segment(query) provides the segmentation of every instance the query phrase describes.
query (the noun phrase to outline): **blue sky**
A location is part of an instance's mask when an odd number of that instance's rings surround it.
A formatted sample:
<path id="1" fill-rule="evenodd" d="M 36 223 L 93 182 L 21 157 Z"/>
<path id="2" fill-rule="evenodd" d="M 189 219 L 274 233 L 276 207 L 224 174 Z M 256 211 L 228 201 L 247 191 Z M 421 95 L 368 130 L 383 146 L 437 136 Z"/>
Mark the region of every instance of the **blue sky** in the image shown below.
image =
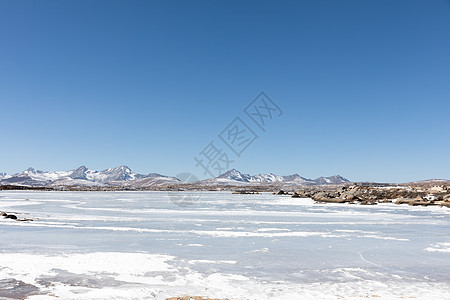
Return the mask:
<path id="1" fill-rule="evenodd" d="M 46 170 L 67 170 L 83 165 L 96 170 L 124 164 L 141 173 L 157 172 L 169 175 L 187 171 L 205 177 L 192 159 L 213 140 L 236 162 L 229 166 L 251 174 L 270 172 L 282 175 L 296 173 L 311 178 L 340 174 L 352 180 L 392 181 L 397 182 L 433 178 L 450 178 L 450 2 L 445 0 L 301 1 L 4 1 L 0 1 L 0 120 L 2 124 L 2 145 L 0 149 L 0 172 L 16 173 L 30 166 Z M 240 116 L 249 126 L 254 126 L 242 111 L 263 90 L 284 111 L 283 115 L 270 121 L 266 132 L 253 127 L 259 137 L 238 159 L 217 136 L 235 117 Z"/>

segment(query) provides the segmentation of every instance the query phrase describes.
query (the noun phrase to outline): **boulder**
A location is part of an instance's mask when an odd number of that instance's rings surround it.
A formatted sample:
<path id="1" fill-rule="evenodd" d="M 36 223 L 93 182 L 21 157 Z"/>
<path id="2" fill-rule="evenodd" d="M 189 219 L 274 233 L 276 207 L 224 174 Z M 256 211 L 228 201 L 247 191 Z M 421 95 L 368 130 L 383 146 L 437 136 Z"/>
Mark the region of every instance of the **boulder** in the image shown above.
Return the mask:
<path id="1" fill-rule="evenodd" d="M 318 202 L 335 203 L 344 203 L 349 202 L 348 200 L 339 198 L 323 198 L 319 200 L 317 200 Z"/>
<path id="2" fill-rule="evenodd" d="M 361 201 L 360 204 L 363 205 L 376 205 L 377 203 L 376 201 L 364 200 L 365 201 Z"/>
<path id="3" fill-rule="evenodd" d="M 288 195 L 289 193 L 282 190 L 280 190 L 276 193 L 274 194 L 278 195 Z"/>
<path id="4" fill-rule="evenodd" d="M 450 208 L 450 201 L 436 201 L 434 202 L 436 205 L 440 205 L 442 207 L 446 207 Z"/>
<path id="5" fill-rule="evenodd" d="M 396 200 L 395 204 L 407 204 L 417 201 L 416 199 L 412 198 L 413 199 L 409 198 L 400 198 Z"/>
<path id="6" fill-rule="evenodd" d="M 358 201 L 362 199 L 359 196 L 360 193 L 359 193 L 355 191 L 347 191 L 349 192 L 344 192 L 340 194 L 339 198 L 344 199 L 348 201 Z"/>
<path id="7" fill-rule="evenodd" d="M 311 195 L 311 197 L 312 199 L 318 201 L 325 200 L 329 198 L 331 198 L 329 194 L 325 192 L 318 192 Z"/>
<path id="8" fill-rule="evenodd" d="M 417 196 L 413 201 L 409 201 L 408 204 L 408 205 L 413 206 L 428 206 L 429 203 L 427 199 L 423 197 L 419 196 Z"/>
<path id="9" fill-rule="evenodd" d="M 386 198 L 379 200 L 378 203 L 392 203 L 392 201 L 390 199 Z"/>
<path id="10" fill-rule="evenodd" d="M 349 202 L 349 200 L 336 197 L 337 196 L 333 193 L 323 192 L 319 192 L 311 196 L 312 199 L 319 202 L 339 203 L 342 203 Z"/>
<path id="11" fill-rule="evenodd" d="M 408 205 L 413 206 L 428 206 L 429 203 L 428 202 L 420 201 L 411 201 L 413 202 L 409 202 Z"/>
<path id="12" fill-rule="evenodd" d="M 447 201 L 443 203 L 440 205 L 448 208 L 450 208 L 450 201 Z"/>

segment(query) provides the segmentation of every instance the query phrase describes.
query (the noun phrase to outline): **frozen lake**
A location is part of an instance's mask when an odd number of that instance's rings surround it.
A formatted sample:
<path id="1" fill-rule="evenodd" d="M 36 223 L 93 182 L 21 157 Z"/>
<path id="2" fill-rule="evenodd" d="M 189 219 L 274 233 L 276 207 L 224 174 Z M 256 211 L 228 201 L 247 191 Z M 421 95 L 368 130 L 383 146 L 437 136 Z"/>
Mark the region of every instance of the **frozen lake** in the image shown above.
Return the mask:
<path id="1" fill-rule="evenodd" d="M 450 299 L 450 209 L 435 207 L 416 207 L 381 204 L 374 206 L 339 204 L 315 204 L 309 199 L 299 199 L 268 194 L 254 195 L 233 195 L 228 192 L 203 192 L 197 202 L 184 206 L 175 205 L 179 198 L 191 193 L 143 192 L 4 192 L 0 194 L 0 210 L 36 220 L 29 223 L 0 218 L 0 297 L 39 299 L 111 299 L 163 299 L 176 296 L 191 295 L 238 299 Z"/>

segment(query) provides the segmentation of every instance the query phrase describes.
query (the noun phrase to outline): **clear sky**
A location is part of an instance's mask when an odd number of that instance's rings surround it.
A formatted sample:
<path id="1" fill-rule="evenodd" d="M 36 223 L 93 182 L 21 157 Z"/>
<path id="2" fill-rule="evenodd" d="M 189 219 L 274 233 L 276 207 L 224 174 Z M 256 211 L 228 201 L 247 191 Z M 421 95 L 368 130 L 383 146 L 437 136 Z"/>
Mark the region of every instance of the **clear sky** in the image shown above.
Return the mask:
<path id="1" fill-rule="evenodd" d="M 296 173 L 309 178 L 339 174 L 352 180 L 389 181 L 398 182 L 434 178 L 450 178 L 450 2 L 445 0 L 297 1 L 101 1 L 25 1 L 1 0 L 0 5 L 0 118 L 1 125 L 0 171 L 10 173 L 22 171 L 30 166 L 45 170 L 68 170 L 82 165 L 99 170 L 125 164 L 138 173 L 156 172 L 169 175 L 188 171 L 205 178 L 193 159 L 212 141 L 234 160 L 230 167 L 251 174 L 271 172 L 281 175 Z M 259 137 L 238 157 L 225 146 L 218 136 L 236 117 L 240 117 Z M 266 132 L 261 131 L 242 111 L 263 90 L 283 111 L 282 115 L 268 122 Z"/>

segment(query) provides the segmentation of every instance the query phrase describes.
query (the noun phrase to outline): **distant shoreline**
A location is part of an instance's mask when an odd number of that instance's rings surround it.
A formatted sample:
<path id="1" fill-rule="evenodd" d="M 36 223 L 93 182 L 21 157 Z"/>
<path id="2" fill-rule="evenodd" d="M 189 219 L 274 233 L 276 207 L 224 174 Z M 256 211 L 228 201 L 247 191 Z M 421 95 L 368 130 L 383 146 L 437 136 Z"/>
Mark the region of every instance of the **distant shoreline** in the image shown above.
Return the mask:
<path id="1" fill-rule="evenodd" d="M 446 182 L 440 182 L 440 184 L 425 182 L 399 185 L 387 184 L 350 183 L 335 185 L 307 186 L 289 186 L 277 184 L 255 185 L 243 185 L 239 186 L 231 185 L 210 185 L 212 186 L 185 183 L 176 185 L 158 186 L 134 188 L 119 186 L 105 186 L 97 187 L 88 186 L 38 187 L 29 186 L 5 185 L 0 186 L 0 191 L 27 191 L 72 192 L 142 192 L 149 191 L 172 192 L 193 192 L 197 191 L 226 192 L 231 192 L 234 194 L 242 194 L 253 195 L 261 193 L 273 193 L 274 195 L 287 196 L 294 198 L 309 198 L 315 201 L 315 203 L 341 203 L 367 205 L 376 205 L 380 203 L 384 203 L 407 204 L 411 206 L 437 206 L 450 208 L 450 183 Z"/>

